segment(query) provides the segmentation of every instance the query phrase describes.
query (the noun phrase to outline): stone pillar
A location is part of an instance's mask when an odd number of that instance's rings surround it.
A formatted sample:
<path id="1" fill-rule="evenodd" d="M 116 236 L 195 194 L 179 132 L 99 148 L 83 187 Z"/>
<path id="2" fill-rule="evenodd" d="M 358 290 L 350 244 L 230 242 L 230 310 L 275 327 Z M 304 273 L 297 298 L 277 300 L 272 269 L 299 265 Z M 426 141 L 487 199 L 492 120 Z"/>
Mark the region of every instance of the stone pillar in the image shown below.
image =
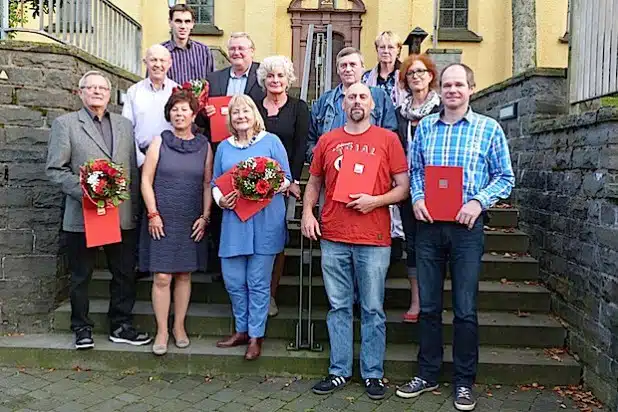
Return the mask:
<path id="1" fill-rule="evenodd" d="M 537 41 L 536 18 L 536 11 L 535 0 L 512 0 L 513 65 L 512 68 L 513 76 L 537 66 Z"/>

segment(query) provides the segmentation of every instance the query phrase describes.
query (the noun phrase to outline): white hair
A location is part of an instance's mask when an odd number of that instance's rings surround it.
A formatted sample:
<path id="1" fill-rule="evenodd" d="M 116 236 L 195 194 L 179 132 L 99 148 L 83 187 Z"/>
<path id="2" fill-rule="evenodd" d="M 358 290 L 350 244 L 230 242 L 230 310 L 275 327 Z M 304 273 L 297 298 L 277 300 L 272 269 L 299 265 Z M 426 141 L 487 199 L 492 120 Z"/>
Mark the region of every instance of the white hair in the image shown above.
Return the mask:
<path id="1" fill-rule="evenodd" d="M 146 57 L 157 51 L 161 51 L 166 56 L 171 58 L 171 54 L 169 50 L 167 48 L 160 44 L 154 44 L 147 49 L 145 55 Z"/>
<path id="2" fill-rule="evenodd" d="M 111 90 L 112 86 L 110 81 L 108 77 L 102 72 L 97 70 L 93 70 L 86 72 L 80 79 L 78 85 L 80 89 L 84 87 L 87 79 L 88 78 L 92 76 L 99 76 L 104 78 L 107 84 L 109 89 Z"/>
<path id="3" fill-rule="evenodd" d="M 285 56 L 278 55 L 276 56 L 271 56 L 264 59 L 257 70 L 256 74 L 258 83 L 262 89 L 265 89 L 265 81 L 268 74 L 279 68 L 283 70 L 288 82 L 287 89 L 293 84 L 296 79 L 293 63 Z"/>

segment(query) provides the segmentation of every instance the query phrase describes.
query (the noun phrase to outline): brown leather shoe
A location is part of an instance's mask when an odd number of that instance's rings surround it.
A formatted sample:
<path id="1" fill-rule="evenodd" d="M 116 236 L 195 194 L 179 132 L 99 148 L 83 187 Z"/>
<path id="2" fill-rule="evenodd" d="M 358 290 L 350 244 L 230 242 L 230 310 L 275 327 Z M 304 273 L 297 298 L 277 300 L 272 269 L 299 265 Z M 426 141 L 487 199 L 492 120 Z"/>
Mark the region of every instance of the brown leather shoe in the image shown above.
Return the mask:
<path id="1" fill-rule="evenodd" d="M 233 347 L 246 344 L 249 342 L 249 338 L 248 333 L 239 333 L 237 332 L 228 338 L 217 342 L 216 346 L 222 348 L 226 348 Z"/>
<path id="2" fill-rule="evenodd" d="M 264 338 L 251 338 L 249 341 L 249 345 L 246 352 L 245 357 L 246 360 L 254 360 L 258 358 L 261 354 L 261 350 L 263 339 Z"/>

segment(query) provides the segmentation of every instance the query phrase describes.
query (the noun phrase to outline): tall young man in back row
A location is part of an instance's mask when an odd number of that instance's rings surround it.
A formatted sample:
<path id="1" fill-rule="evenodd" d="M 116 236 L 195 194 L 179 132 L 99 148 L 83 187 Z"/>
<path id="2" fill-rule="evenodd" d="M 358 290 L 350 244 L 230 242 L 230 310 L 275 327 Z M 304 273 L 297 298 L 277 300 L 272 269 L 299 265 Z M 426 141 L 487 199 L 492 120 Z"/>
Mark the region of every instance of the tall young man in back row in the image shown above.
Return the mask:
<path id="1" fill-rule="evenodd" d="M 473 70 L 463 64 L 451 64 L 443 69 L 440 78 L 441 97 L 444 108 L 442 112 L 426 116 L 419 123 L 409 151 L 411 155 L 411 191 L 414 214 L 419 223 L 416 238 L 416 257 L 420 298 L 420 344 L 418 357 L 419 373 L 408 383 L 399 388 L 396 393 L 399 397 L 413 398 L 438 388 L 438 379 L 443 358 L 442 311 L 443 280 L 446 274 L 446 262 L 449 262 L 452 281 L 454 318 L 453 351 L 454 372 L 453 376 L 454 406 L 459 411 L 473 411 L 477 402 L 472 387 L 476 378 L 479 345 L 478 340 L 477 297 L 482 257 L 484 250 L 483 212 L 498 201 L 509 196 L 514 185 L 514 179 L 507 140 L 501 127 L 495 120 L 473 112 L 469 104 L 475 85 Z M 454 222 L 434 222 L 425 203 L 425 166 L 453 166 L 463 168 L 463 204 Z"/>
<path id="2" fill-rule="evenodd" d="M 386 274 L 390 263 L 391 246 L 389 205 L 397 203 L 408 197 L 409 188 L 406 157 L 397 135 L 393 132 L 371 124 L 370 115 L 375 106 L 370 89 L 358 82 L 347 87 L 343 101 L 346 121 L 344 127 L 337 128 L 321 136 L 314 149 L 309 178 L 304 197 L 301 228 L 304 236 L 315 240 L 321 236 L 322 269 L 325 287 L 330 305 L 327 321 L 331 351 L 328 376 L 312 387 L 315 394 L 328 394 L 344 386 L 351 379 L 353 359 L 353 289 L 357 284 L 361 311 L 361 342 L 360 367 L 367 394 L 372 399 L 383 399 L 386 391 L 383 379 L 383 366 L 386 343 L 385 315 L 383 305 Z M 353 151 L 365 152 L 376 157 L 379 165 L 373 192 L 351 194 L 348 204 L 333 200 L 334 189 L 344 155 Z M 320 225 L 313 213 L 323 184 L 326 190 Z"/>

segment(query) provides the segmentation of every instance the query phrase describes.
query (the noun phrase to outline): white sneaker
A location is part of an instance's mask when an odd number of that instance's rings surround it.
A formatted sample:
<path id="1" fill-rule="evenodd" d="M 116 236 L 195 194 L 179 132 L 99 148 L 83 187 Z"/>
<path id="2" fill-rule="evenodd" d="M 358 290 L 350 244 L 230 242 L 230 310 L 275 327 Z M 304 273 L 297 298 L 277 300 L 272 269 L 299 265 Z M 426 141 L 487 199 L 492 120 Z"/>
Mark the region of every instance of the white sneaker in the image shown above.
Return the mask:
<path id="1" fill-rule="evenodd" d="M 271 295 L 270 300 L 270 301 L 268 313 L 269 316 L 276 316 L 278 313 L 278 308 L 275 299 Z"/>

